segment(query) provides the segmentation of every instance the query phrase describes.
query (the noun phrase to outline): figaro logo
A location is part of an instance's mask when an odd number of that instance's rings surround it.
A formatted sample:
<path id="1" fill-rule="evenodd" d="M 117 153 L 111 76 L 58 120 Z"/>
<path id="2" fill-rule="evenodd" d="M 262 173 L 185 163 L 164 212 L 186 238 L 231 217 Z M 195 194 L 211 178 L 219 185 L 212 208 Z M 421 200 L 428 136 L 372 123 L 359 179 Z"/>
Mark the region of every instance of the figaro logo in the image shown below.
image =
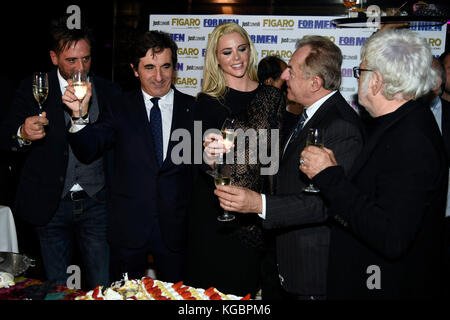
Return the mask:
<path id="1" fill-rule="evenodd" d="M 294 20 L 288 19 L 263 19 L 263 27 L 282 28 L 293 28 L 295 24 Z"/>
<path id="2" fill-rule="evenodd" d="M 204 19 L 203 22 L 203 27 L 215 27 L 223 23 L 230 22 L 234 22 L 237 24 L 239 24 L 239 19 Z"/>
<path id="3" fill-rule="evenodd" d="M 429 39 L 424 38 L 425 41 L 432 47 L 440 47 L 442 44 L 442 40 L 439 38 L 427 38 Z"/>
<path id="4" fill-rule="evenodd" d="M 270 56 L 275 55 L 280 57 L 281 58 L 290 59 L 292 56 L 292 51 L 288 50 L 261 50 L 261 57 Z"/>
<path id="5" fill-rule="evenodd" d="M 200 23 L 201 23 L 200 19 L 194 18 L 172 18 L 171 23 L 172 21 L 172 26 L 194 27 L 200 27 Z"/>
<path id="6" fill-rule="evenodd" d="M 195 78 L 191 78 L 177 77 L 175 82 L 177 86 L 178 85 L 192 86 L 196 86 L 198 82 L 199 81 Z"/>
<path id="7" fill-rule="evenodd" d="M 198 56 L 199 54 L 199 49 L 197 48 L 178 48 L 177 53 L 180 56 Z"/>

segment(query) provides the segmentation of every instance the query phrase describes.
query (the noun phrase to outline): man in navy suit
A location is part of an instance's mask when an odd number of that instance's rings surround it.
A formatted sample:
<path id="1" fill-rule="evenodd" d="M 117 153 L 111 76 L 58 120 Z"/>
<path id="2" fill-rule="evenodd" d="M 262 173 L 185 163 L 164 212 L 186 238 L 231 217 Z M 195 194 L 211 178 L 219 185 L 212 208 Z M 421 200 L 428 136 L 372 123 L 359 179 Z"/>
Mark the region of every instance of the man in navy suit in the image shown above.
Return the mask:
<path id="1" fill-rule="evenodd" d="M 330 253 L 328 279 L 329 297 L 339 299 L 432 299 L 441 297 L 443 284 L 442 277 L 443 232 L 448 178 L 448 166 L 443 141 L 437 124 L 430 109 L 416 100 L 431 90 L 436 85 L 436 76 L 432 69 L 432 56 L 430 48 L 418 35 L 408 30 L 385 29 L 374 33 L 364 44 L 361 54 L 361 64 L 354 72 L 359 81 L 358 97 L 360 102 L 376 121 L 364 147 L 347 175 L 330 150 L 308 146 L 301 154 L 303 160 L 300 168 L 320 189 L 329 206 L 327 214 L 338 222 L 333 226 L 330 236 Z"/>
<path id="2" fill-rule="evenodd" d="M 193 106 L 194 98 L 180 92 L 172 86 L 177 62 L 177 46 L 167 33 L 151 31 L 138 36 L 134 45 L 130 64 L 135 75 L 140 80 L 140 88 L 122 95 L 113 102 L 96 123 L 83 126 L 76 125 L 70 129 L 69 140 L 76 155 L 88 162 L 100 156 L 107 150 L 112 149 L 114 153 L 114 164 L 111 191 L 108 200 L 108 206 L 110 213 L 108 238 L 111 246 L 111 268 L 112 280 L 119 280 L 126 271 L 130 278 L 139 278 L 145 275 L 145 271 L 148 267 L 148 254 L 153 255 L 157 279 L 173 282 L 183 280 L 183 274 L 187 211 L 192 181 L 192 167 L 189 163 L 175 164 L 171 155 L 175 142 L 170 140 L 173 130 L 183 129 L 193 133 Z M 73 117 L 80 117 L 75 96 L 73 90 L 68 90 L 62 100 L 71 109 Z"/>

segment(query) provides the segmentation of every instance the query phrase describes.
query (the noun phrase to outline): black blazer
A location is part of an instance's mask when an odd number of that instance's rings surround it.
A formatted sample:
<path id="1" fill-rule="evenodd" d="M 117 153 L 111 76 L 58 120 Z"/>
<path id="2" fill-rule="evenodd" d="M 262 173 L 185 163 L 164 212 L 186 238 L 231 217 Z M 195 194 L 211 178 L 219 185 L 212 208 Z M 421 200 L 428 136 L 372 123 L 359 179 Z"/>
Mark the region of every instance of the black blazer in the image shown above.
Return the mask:
<path id="1" fill-rule="evenodd" d="M 338 161 L 349 169 L 363 145 L 363 127 L 357 114 L 349 105 L 338 91 L 325 101 L 301 131 L 297 138 L 289 143 L 281 160 L 279 171 L 276 177 L 276 196 L 266 196 L 266 218 L 263 223 L 264 228 L 277 229 L 278 233 L 276 238 L 277 260 L 283 287 L 289 292 L 300 295 L 326 295 L 326 275 L 328 262 L 329 230 L 327 223 L 327 210 L 320 193 L 316 194 L 308 194 L 301 191 L 309 182 L 308 178 L 299 170 L 299 162 L 300 154 L 305 146 L 308 128 L 318 128 L 323 131 L 325 146 L 333 150 Z"/>
<path id="2" fill-rule="evenodd" d="M 113 149 L 114 153 L 113 183 L 108 201 L 110 217 L 109 226 L 109 239 L 112 245 L 130 248 L 142 247 L 148 239 L 155 223 L 159 223 L 163 240 L 166 246 L 172 250 L 182 250 L 185 245 L 187 209 L 192 188 L 192 165 L 186 164 L 175 165 L 171 158 L 171 151 L 178 142 L 170 141 L 167 155 L 160 169 L 157 164 L 154 150 L 149 122 L 141 88 L 124 94 L 114 101 L 109 110 L 103 114 L 97 123 L 87 126 L 78 132 L 69 135 L 69 140 L 75 154 L 81 159 L 88 162 L 100 156 L 105 150 Z M 175 89 L 171 133 L 176 129 L 186 129 L 193 134 L 193 108 L 194 98 Z"/>
<path id="3" fill-rule="evenodd" d="M 450 164 L 450 102 L 445 100 L 441 98 L 442 106 L 442 123 L 441 121 L 442 134 L 445 146 L 447 157 L 449 161 L 449 166 Z"/>
<path id="4" fill-rule="evenodd" d="M 11 137 L 16 136 L 18 128 L 22 125 L 27 117 L 37 115 L 39 111 L 38 105 L 33 96 L 32 89 L 32 78 L 30 77 L 22 81 L 14 97 L 10 108 L 10 112 L 0 127 L 1 147 L 16 151 L 23 151 L 27 153 L 19 181 L 13 213 L 18 215 L 30 223 L 37 225 L 44 225 L 51 220 L 59 204 L 62 194 L 68 160 L 69 146 L 66 135 L 67 127 L 65 121 L 64 112 L 69 112 L 67 107 L 63 104 L 61 91 L 56 68 L 49 73 L 49 92 L 48 97 L 43 106 L 50 124 L 46 128 L 46 136 L 28 146 L 19 147 L 17 140 Z M 96 76 L 89 75 L 97 94 L 100 113 L 104 108 L 107 102 L 120 92 L 120 88 L 111 82 Z M 105 157 L 104 168 L 108 168 L 109 164 Z"/>
<path id="5" fill-rule="evenodd" d="M 375 299 L 436 298 L 440 297 L 441 273 L 442 235 L 447 191 L 448 169 L 443 142 L 436 122 L 430 109 L 411 100 L 392 113 L 376 119 L 377 125 L 347 178 L 339 166 L 328 168 L 314 177 L 313 181 L 319 186 L 330 205 L 328 214 L 340 222 L 332 227 L 331 237 L 329 271 L 329 297 L 337 299 Z M 371 266 L 379 267 L 379 283 L 374 273 Z M 367 286 L 367 282 L 381 285 L 380 289 Z"/>

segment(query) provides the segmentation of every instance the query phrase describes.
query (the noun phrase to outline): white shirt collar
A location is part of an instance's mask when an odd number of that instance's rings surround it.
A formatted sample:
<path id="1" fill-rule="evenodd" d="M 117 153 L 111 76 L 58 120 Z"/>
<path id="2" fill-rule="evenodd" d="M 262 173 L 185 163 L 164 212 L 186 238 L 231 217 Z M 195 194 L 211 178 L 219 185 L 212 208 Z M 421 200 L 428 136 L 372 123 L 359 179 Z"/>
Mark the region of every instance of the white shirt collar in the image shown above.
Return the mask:
<path id="1" fill-rule="evenodd" d="M 64 95 L 66 88 L 68 85 L 68 84 L 67 80 L 63 78 L 60 72 L 59 67 L 57 70 L 57 74 L 60 86 L 61 93 Z"/>
<path id="2" fill-rule="evenodd" d="M 163 107 L 169 104 L 172 105 L 173 103 L 174 91 L 171 87 L 167 94 L 162 97 L 160 97 L 160 102 L 162 102 L 162 103 L 158 105 L 161 107 Z M 150 99 L 154 98 L 154 97 L 150 95 L 143 90 L 141 89 L 145 101 L 150 101 Z"/>
<path id="3" fill-rule="evenodd" d="M 334 94 L 338 91 L 336 89 L 325 96 L 321 98 L 315 102 L 310 106 L 306 108 L 305 108 L 307 116 L 308 116 L 306 122 L 305 120 L 305 124 L 306 124 L 320 107 L 324 102 Z"/>

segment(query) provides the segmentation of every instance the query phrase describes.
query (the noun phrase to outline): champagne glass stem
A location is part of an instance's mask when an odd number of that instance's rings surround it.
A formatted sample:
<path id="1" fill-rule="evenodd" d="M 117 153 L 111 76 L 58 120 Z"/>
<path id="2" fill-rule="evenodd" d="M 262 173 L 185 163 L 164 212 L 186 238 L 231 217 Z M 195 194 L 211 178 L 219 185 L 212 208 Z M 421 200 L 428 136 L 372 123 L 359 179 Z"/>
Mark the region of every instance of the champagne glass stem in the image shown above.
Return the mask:
<path id="1" fill-rule="evenodd" d="M 79 117 L 81 120 L 82 116 L 82 105 L 80 100 L 79 102 Z"/>
<path id="2" fill-rule="evenodd" d="M 218 220 L 218 221 L 222 222 L 226 222 L 231 221 L 235 219 L 235 216 L 228 214 L 230 213 L 226 210 L 223 210 L 223 214 L 217 218 Z"/>

